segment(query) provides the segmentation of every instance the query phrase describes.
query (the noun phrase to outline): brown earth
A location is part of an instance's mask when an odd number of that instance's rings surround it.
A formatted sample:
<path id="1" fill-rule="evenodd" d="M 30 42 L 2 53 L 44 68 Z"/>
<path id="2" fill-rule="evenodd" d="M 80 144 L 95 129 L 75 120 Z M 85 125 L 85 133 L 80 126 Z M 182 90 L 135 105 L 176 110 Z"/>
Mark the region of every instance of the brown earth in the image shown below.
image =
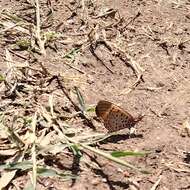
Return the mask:
<path id="1" fill-rule="evenodd" d="M 67 181 L 57 178 L 39 178 L 39 188 L 44 189 L 130 189 L 137 189 L 144 190 L 151 189 L 156 182 L 158 183 L 154 189 L 161 190 L 181 190 L 190 189 L 190 167 L 189 163 L 190 137 L 183 127 L 185 122 L 190 116 L 190 0 L 179 1 L 145 0 L 94 1 L 56 0 L 40 0 L 40 5 L 43 31 L 54 31 L 61 36 L 50 42 L 46 48 L 47 55 L 44 56 L 24 50 L 15 50 L 15 41 L 26 36 L 16 33 L 6 33 L 1 34 L 0 59 L 0 74 L 4 76 L 7 69 L 5 58 L 5 48 L 11 49 L 13 60 L 23 62 L 28 60 L 30 67 L 40 68 L 39 63 L 43 63 L 44 67 L 53 75 L 61 74 L 65 78 L 66 86 L 74 100 L 77 101 L 72 89 L 76 85 L 83 95 L 87 105 L 95 105 L 100 100 L 104 99 L 119 105 L 136 117 L 141 114 L 145 114 L 143 118 L 136 126 L 138 136 L 130 137 L 123 132 L 119 135 L 113 136 L 97 145 L 99 149 L 107 151 L 120 150 L 151 151 L 147 156 L 139 158 L 121 158 L 148 170 L 152 174 L 142 174 L 120 166 L 99 156 L 86 156 L 80 160 L 73 160 L 71 153 L 61 154 L 44 159 L 47 165 L 57 167 L 63 170 L 70 170 L 79 177 L 75 180 Z M 4 1 L 0 1 L 1 15 L 5 12 L 13 13 L 26 22 L 35 24 L 35 9 L 29 8 L 30 4 L 23 0 Z M 72 113 L 74 108 L 58 89 L 55 95 L 55 108 L 60 115 L 64 113 L 67 106 Z M 35 93 L 36 99 L 34 105 L 48 105 L 48 93 Z M 21 174 L 12 181 L 21 189 L 30 176 Z M 81 48 L 74 55 L 73 61 L 69 62 L 64 56 L 74 48 Z M 82 125 L 81 119 L 76 118 L 69 121 L 73 125 L 91 130 L 87 125 Z M 5 94 L 6 89 L 2 86 L 0 94 L 2 105 L 9 99 Z M 105 131 L 102 124 L 94 120 L 93 121 L 97 131 Z M 11 105 L 15 112 L 19 110 L 16 103 Z M 34 108 L 27 108 L 29 113 L 34 113 Z M 14 53 L 24 55 L 24 60 Z M 16 189 L 13 185 L 9 185 L 8 189 Z M 142 77 L 133 85 L 141 73 Z M 112 13 L 108 14 L 107 10 L 111 9 Z M 93 49 L 98 58 L 90 50 Z M 16 97 L 12 102 L 20 99 Z M 6 18 L 1 16 L 3 22 Z M 54 84 L 50 88 L 54 89 Z M 40 78 L 44 76 L 39 74 Z M 69 65 L 65 64 L 66 60 Z"/>

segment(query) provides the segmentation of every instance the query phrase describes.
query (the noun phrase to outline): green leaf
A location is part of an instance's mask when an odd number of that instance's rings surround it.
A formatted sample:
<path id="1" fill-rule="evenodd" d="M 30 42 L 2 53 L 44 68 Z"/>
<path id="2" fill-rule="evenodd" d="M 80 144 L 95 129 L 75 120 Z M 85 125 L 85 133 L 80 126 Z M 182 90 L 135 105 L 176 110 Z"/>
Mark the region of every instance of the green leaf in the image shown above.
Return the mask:
<path id="1" fill-rule="evenodd" d="M 73 49 L 67 53 L 64 57 L 65 58 L 71 59 L 74 60 L 75 55 L 81 50 L 77 48 L 75 49 Z"/>
<path id="2" fill-rule="evenodd" d="M 16 45 L 21 49 L 23 50 L 27 50 L 31 45 L 31 43 L 29 39 L 21 39 L 16 41 Z"/>
<path id="3" fill-rule="evenodd" d="M 85 111 L 88 112 L 95 112 L 95 107 L 88 107 L 88 109 L 87 107 Z"/>
<path id="4" fill-rule="evenodd" d="M 139 152 L 127 151 L 115 151 L 110 154 L 114 157 L 118 157 L 133 156 L 144 156 L 148 153 L 143 152 Z"/>
<path id="5" fill-rule="evenodd" d="M 19 22 L 23 21 L 23 19 L 14 14 L 7 12 L 6 12 L 2 13 L 2 14 L 7 16 L 9 19 L 14 21 Z"/>
<path id="6" fill-rule="evenodd" d="M 5 80 L 4 76 L 0 74 L 0 82 L 4 81 Z"/>
<path id="7" fill-rule="evenodd" d="M 46 40 L 49 42 L 51 42 L 55 40 L 58 36 L 58 35 L 59 34 L 54 31 L 48 31 L 50 32 L 46 32 L 45 31 L 44 36 L 46 36 Z"/>
<path id="8" fill-rule="evenodd" d="M 77 177 L 69 173 L 64 172 L 66 173 L 59 172 L 53 169 L 44 167 L 37 167 L 37 174 L 38 176 L 51 177 L 60 177 L 68 179 L 72 179 Z M 25 162 L 20 162 L 8 164 L 4 164 L 0 165 L 0 169 L 12 170 L 16 170 L 15 171 L 19 169 L 24 170 L 32 169 L 32 162 L 28 161 L 23 161 Z"/>
<path id="9" fill-rule="evenodd" d="M 27 125 L 32 123 L 32 118 L 30 117 L 23 117 L 24 123 L 24 125 Z"/>
<path id="10" fill-rule="evenodd" d="M 79 148 L 75 143 L 74 145 L 72 145 L 70 146 L 72 150 L 74 155 L 80 157 L 82 156 L 82 154 Z"/>
<path id="11" fill-rule="evenodd" d="M 61 173 L 53 169 L 49 168 L 50 169 L 46 168 L 40 167 L 42 168 L 38 168 L 37 170 L 38 176 L 47 177 L 59 177 L 67 179 L 66 180 L 74 179 L 77 177 L 69 173 L 63 172 L 61 172 Z"/>
<path id="12" fill-rule="evenodd" d="M 32 168 L 32 162 L 28 161 L 25 161 L 21 162 L 17 162 L 13 163 L 5 164 L 0 165 L 0 169 L 14 170 L 17 169 L 26 170 Z"/>
<path id="13" fill-rule="evenodd" d="M 57 176 L 57 172 L 51 169 L 42 168 L 38 168 L 37 171 L 37 172 L 39 176 L 48 177 Z"/>

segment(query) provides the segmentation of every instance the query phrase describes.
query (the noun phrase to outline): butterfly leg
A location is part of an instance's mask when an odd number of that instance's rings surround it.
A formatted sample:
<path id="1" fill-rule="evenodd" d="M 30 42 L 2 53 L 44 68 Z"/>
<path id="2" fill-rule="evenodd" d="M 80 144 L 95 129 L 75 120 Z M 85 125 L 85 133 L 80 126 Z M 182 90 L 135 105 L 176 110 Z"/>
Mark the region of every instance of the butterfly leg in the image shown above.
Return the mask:
<path id="1" fill-rule="evenodd" d="M 135 127 L 131 127 L 129 132 L 129 136 L 132 137 L 132 136 L 136 136 L 137 132 L 136 128 Z"/>

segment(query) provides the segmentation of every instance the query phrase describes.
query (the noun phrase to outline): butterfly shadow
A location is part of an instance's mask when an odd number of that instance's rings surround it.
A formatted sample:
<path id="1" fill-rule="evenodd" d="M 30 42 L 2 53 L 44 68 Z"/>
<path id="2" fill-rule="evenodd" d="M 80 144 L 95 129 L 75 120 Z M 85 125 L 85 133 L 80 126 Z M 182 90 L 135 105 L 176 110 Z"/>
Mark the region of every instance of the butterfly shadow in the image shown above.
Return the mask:
<path id="1" fill-rule="evenodd" d="M 57 157 L 53 155 L 48 155 L 44 157 L 41 158 L 44 158 L 45 162 L 46 165 L 51 166 L 55 166 L 61 170 L 67 171 L 71 171 L 71 174 L 74 176 L 78 176 L 81 171 L 82 171 L 80 167 L 80 157 L 76 155 L 70 156 L 62 155 L 61 158 Z M 77 178 L 72 178 L 71 181 L 70 187 L 73 187 L 75 185 Z M 64 164 L 64 163 L 68 163 L 69 164 Z"/>
<path id="2" fill-rule="evenodd" d="M 124 189 L 129 189 L 129 184 L 127 182 L 119 181 L 110 180 L 109 177 L 110 176 L 103 171 L 104 170 L 98 169 L 93 169 L 93 171 L 96 175 L 100 176 L 104 179 L 106 179 L 106 182 L 109 187 L 110 190 L 117 190 L 118 188 L 118 187 Z M 117 187 L 115 187 L 116 185 Z"/>
<path id="3" fill-rule="evenodd" d="M 122 134 L 122 133 L 120 134 L 116 133 L 118 134 L 114 134 L 100 142 L 100 144 L 106 144 L 111 142 L 112 143 L 116 143 L 120 141 L 126 140 L 132 138 L 141 138 L 144 136 L 141 134 Z"/>
<path id="4" fill-rule="evenodd" d="M 108 185 L 110 190 L 116 190 L 119 188 L 117 187 L 124 189 L 129 189 L 129 184 L 127 182 L 123 181 L 118 181 L 110 180 L 110 177 L 108 173 L 104 171 L 106 170 L 102 169 L 104 168 L 100 162 L 100 161 L 97 160 L 96 157 L 93 156 L 87 153 L 87 154 L 92 162 L 96 163 L 99 167 L 100 168 L 92 168 L 92 170 L 96 175 L 100 176 L 104 179 L 106 180 L 107 185 Z"/>
<path id="5" fill-rule="evenodd" d="M 185 155 L 184 162 L 188 164 L 190 163 L 190 152 L 184 152 Z"/>

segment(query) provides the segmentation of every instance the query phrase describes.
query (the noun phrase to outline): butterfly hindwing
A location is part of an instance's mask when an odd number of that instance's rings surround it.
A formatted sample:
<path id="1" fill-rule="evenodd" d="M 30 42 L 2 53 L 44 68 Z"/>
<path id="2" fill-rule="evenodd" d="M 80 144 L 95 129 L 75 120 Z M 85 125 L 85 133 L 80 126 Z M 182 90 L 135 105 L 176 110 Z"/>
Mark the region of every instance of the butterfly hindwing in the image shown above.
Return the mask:
<path id="1" fill-rule="evenodd" d="M 113 132 L 118 131 L 125 128 L 129 128 L 133 126 L 135 124 L 135 120 L 134 119 L 129 113 L 125 111 L 121 108 L 108 101 L 101 100 L 103 101 L 99 101 L 96 107 L 96 115 L 101 118 L 104 123 L 105 127 L 109 132 Z"/>
<path id="2" fill-rule="evenodd" d="M 128 113 L 123 110 L 117 106 L 114 105 L 110 111 L 104 123 L 105 126 L 108 130 L 110 132 L 118 131 L 125 128 L 129 128 L 134 124 L 134 120 L 132 116 Z"/>

